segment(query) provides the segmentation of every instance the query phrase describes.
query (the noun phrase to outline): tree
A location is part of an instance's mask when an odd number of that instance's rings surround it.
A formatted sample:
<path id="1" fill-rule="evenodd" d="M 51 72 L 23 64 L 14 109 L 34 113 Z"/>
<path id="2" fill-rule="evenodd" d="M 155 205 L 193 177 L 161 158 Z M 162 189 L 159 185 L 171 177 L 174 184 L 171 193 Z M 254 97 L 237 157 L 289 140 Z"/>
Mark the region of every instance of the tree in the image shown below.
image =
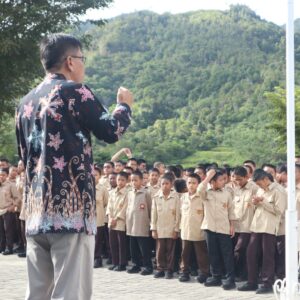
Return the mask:
<path id="1" fill-rule="evenodd" d="M 274 92 L 269 92 L 265 94 L 267 99 L 270 101 L 273 106 L 273 109 L 269 111 L 272 121 L 269 125 L 269 129 L 270 128 L 274 129 L 277 133 L 278 138 L 276 142 L 278 143 L 281 152 L 286 153 L 286 141 L 287 137 L 286 126 L 286 90 L 282 88 L 276 87 Z M 300 87 L 296 87 L 295 92 L 295 124 L 296 146 L 296 152 L 300 154 L 300 141 L 299 137 L 300 135 Z"/>
<path id="2" fill-rule="evenodd" d="M 3 118 L 5 112 L 12 113 L 15 106 L 16 98 L 28 91 L 33 80 L 42 75 L 42 69 L 39 62 L 38 47 L 38 41 L 46 34 L 53 32 L 58 32 L 66 29 L 70 25 L 79 24 L 79 17 L 85 14 L 88 9 L 93 8 L 97 9 L 106 7 L 114 0 L 86 0 L 82 1 L 66 0 L 62 1 L 40 0 L 26 0 L 22 1 L 10 0 L 0 1 L 0 68 L 1 72 L 0 83 L 0 88 L 1 92 L 0 101 L 1 108 L 0 113 L 0 122 Z M 92 21 L 97 24 L 103 24 L 104 20 Z"/>

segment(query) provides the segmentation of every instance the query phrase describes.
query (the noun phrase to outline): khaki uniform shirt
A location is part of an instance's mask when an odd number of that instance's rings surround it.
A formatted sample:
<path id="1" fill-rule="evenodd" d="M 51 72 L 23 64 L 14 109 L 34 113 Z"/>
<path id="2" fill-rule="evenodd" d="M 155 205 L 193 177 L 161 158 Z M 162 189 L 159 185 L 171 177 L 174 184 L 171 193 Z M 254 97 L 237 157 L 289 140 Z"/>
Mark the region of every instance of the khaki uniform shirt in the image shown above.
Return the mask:
<path id="1" fill-rule="evenodd" d="M 139 189 L 141 190 L 133 190 L 128 192 L 128 205 L 126 213 L 126 231 L 129 236 L 149 237 L 150 231 L 151 204 L 151 196 L 149 192 L 144 188 Z"/>
<path id="2" fill-rule="evenodd" d="M 147 186 L 152 198 L 160 191 L 160 186 L 159 184 L 152 186 L 149 182 Z"/>
<path id="3" fill-rule="evenodd" d="M 123 189 L 116 188 L 111 191 L 109 195 L 109 200 L 107 208 L 108 221 L 108 225 L 112 230 L 125 231 L 126 219 L 126 213 L 128 202 L 128 192 L 126 187 L 122 188 Z M 117 223 L 115 227 L 111 227 L 111 222 L 111 221 L 116 219 Z"/>
<path id="4" fill-rule="evenodd" d="M 111 187 L 109 181 L 109 176 L 105 175 L 104 175 L 102 176 L 101 176 L 99 180 L 99 184 L 103 185 L 108 191 Z"/>
<path id="5" fill-rule="evenodd" d="M 105 222 L 105 216 L 106 214 L 105 209 L 107 205 L 108 201 L 108 197 L 109 195 L 107 190 L 104 186 L 99 183 L 96 186 L 96 217 L 97 227 L 99 227 L 104 226 Z"/>
<path id="6" fill-rule="evenodd" d="M 4 214 L 7 212 L 7 208 L 13 205 L 16 207 L 16 211 L 20 211 L 22 201 L 21 196 L 21 195 L 17 189 L 15 180 L 7 180 L 1 184 L 0 189 L 0 215 Z"/>
<path id="7" fill-rule="evenodd" d="M 240 188 L 235 188 L 234 191 L 234 200 L 233 198 L 234 213 L 236 217 L 236 221 L 234 222 L 235 232 L 250 233 L 250 227 L 253 219 L 255 208 L 254 204 L 252 202 L 252 198 L 256 193 L 259 187 L 255 184 L 251 184 L 248 182 L 244 187 Z"/>
<path id="8" fill-rule="evenodd" d="M 200 184 L 199 189 L 200 195 L 203 200 L 204 208 L 204 218 L 201 229 L 205 230 L 209 230 L 213 232 L 230 235 L 230 221 L 234 221 L 236 218 L 234 214 L 233 199 L 232 193 L 225 189 L 215 190 L 211 189 L 211 188 L 207 190 L 205 185 Z"/>
<path id="9" fill-rule="evenodd" d="M 181 236 L 182 240 L 197 241 L 201 241 L 205 240 L 205 235 L 201 228 L 204 216 L 204 212 L 203 201 L 198 193 L 196 193 L 193 195 L 189 195 L 189 193 L 184 193 L 181 197 L 181 223 L 180 221 Z"/>
<path id="10" fill-rule="evenodd" d="M 282 193 L 286 195 L 285 197 L 282 197 L 282 201 L 284 201 L 284 211 L 282 215 L 281 216 L 279 227 L 277 234 L 278 236 L 285 235 L 285 211 L 287 208 L 287 190 L 282 184 L 276 183 L 276 185 L 282 192 Z"/>
<path id="11" fill-rule="evenodd" d="M 278 233 L 281 217 L 285 210 L 286 203 L 286 199 L 287 195 L 280 188 L 279 190 L 278 186 L 276 182 L 271 183 L 266 191 L 260 188 L 257 192 L 257 196 L 263 198 L 263 201 L 256 205 L 255 211 L 252 223 L 250 229 L 251 232 L 258 233 L 266 233 L 275 235 Z"/>
<path id="12" fill-rule="evenodd" d="M 179 232 L 180 210 L 180 201 L 177 193 L 172 192 L 165 198 L 161 189 L 154 197 L 152 200 L 151 219 L 151 230 L 156 230 L 157 232 L 158 238 L 172 238 L 174 232 Z"/>

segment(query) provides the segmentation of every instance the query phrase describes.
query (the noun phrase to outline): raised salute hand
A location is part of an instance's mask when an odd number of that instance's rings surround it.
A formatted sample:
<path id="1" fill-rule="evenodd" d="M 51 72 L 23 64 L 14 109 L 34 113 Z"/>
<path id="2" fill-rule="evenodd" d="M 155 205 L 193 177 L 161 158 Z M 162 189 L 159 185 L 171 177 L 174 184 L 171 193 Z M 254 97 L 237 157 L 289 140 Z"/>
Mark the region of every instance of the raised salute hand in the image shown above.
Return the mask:
<path id="1" fill-rule="evenodd" d="M 124 103 L 128 105 L 130 107 L 132 107 L 134 101 L 133 98 L 133 94 L 127 89 L 123 87 L 121 87 L 118 89 L 117 96 L 117 103 L 121 104 Z"/>

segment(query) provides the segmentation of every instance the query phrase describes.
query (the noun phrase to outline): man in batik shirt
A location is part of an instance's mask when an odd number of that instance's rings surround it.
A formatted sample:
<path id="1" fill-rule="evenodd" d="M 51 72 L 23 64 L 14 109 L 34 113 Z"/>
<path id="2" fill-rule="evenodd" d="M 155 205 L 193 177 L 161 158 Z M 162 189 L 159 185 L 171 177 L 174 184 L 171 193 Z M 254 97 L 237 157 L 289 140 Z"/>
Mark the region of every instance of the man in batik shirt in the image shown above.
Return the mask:
<path id="1" fill-rule="evenodd" d="M 26 299 L 57 299 L 86 300 L 91 299 L 94 244 L 96 229 L 95 206 L 95 189 L 93 177 L 93 161 L 91 143 L 91 132 L 99 139 L 109 143 L 117 142 L 129 125 L 133 100 L 132 94 L 125 88 L 118 89 L 117 105 L 111 116 L 93 93 L 83 82 L 85 69 L 81 43 L 74 37 L 62 34 L 54 34 L 43 39 L 40 46 L 41 61 L 46 72 L 45 80 L 22 99 L 16 115 L 16 130 L 18 142 L 19 154 L 26 168 L 24 196 L 27 242 L 27 260 L 29 281 Z"/>

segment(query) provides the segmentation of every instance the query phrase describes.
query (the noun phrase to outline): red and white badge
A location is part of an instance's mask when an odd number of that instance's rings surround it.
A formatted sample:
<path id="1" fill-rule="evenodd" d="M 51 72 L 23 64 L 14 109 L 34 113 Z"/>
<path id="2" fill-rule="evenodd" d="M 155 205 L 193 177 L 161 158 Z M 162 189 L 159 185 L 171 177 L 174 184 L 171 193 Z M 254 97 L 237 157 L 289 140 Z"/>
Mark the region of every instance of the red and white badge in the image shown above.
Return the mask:
<path id="1" fill-rule="evenodd" d="M 140 209 L 145 209 L 145 204 L 143 203 L 140 204 Z"/>

